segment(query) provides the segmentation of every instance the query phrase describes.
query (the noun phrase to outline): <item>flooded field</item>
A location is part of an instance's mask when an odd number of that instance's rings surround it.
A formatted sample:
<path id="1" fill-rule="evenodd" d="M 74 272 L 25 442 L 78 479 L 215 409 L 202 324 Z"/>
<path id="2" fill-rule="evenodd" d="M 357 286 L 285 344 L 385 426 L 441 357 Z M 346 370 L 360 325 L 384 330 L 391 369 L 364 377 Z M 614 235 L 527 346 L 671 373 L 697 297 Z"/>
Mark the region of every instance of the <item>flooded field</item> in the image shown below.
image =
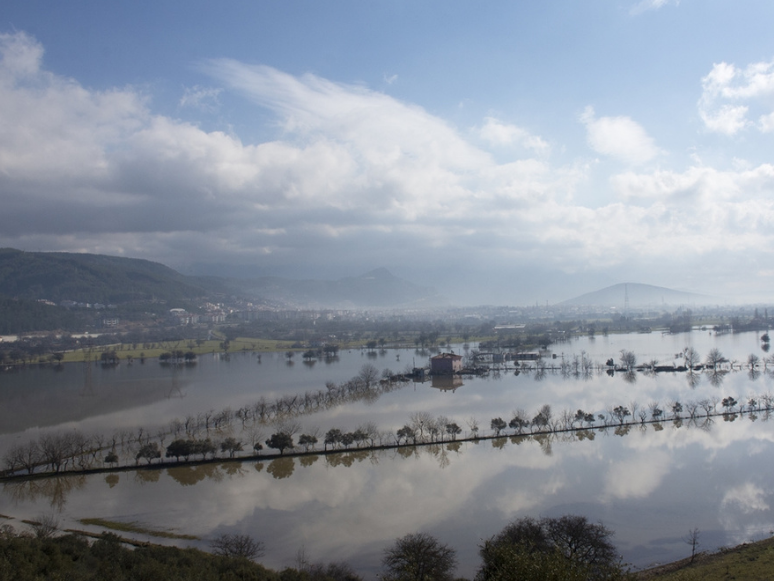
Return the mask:
<path id="1" fill-rule="evenodd" d="M 64 526 L 99 531 L 81 524 L 80 519 L 97 517 L 196 535 L 201 541 L 150 540 L 206 547 L 208 539 L 221 532 L 249 533 L 267 544 L 266 565 L 277 567 L 292 565 L 301 546 L 311 560 L 345 559 L 371 579 L 378 573 L 382 550 L 396 537 L 414 531 L 429 532 L 459 550 L 461 575 L 472 577 L 478 564 L 477 545 L 517 517 L 580 513 L 615 530 L 615 541 L 626 560 L 639 567 L 688 555 L 690 548 L 679 540 L 689 529 L 700 528 L 704 549 L 769 535 L 774 526 L 771 509 L 774 424 L 762 413 L 700 421 L 674 422 L 522 438 L 506 438 L 374 452 L 356 450 L 336 456 L 316 456 L 61 478 L 4 485 L 0 497 L 0 514 L 19 519 L 55 512 Z M 67 365 L 62 369 L 38 368 L 0 374 L 0 448 L 48 433 L 79 429 L 86 433 L 134 432 L 139 426 L 152 433 L 164 431 L 175 420 L 213 410 L 251 406 L 255 401 L 326 389 L 326 382 L 342 383 L 357 374 L 364 364 L 394 371 L 426 363 L 427 354 L 389 350 L 380 355 L 342 351 L 336 361 L 303 362 L 299 353 L 290 365 L 284 354 L 203 356 L 195 366 L 161 366 L 156 360 L 114 367 Z M 436 387 L 430 382 L 405 384 L 372 398 L 350 401 L 294 417 L 301 431 L 353 430 L 369 421 L 385 434 L 393 433 L 418 412 L 450 418 L 468 435 L 474 417 L 486 435 L 493 417 L 511 418 L 513 410 L 524 409 L 530 417 L 548 403 L 555 414 L 582 409 L 596 414 L 618 405 L 668 404 L 732 396 L 742 402 L 772 391 L 772 377 L 766 372 L 732 371 L 711 382 L 706 373 L 690 382 L 684 373 L 609 375 L 602 371 L 574 374 L 523 372 L 507 370 Z M 675 356 L 691 345 L 703 358 L 716 347 L 729 359 L 745 362 L 749 353 L 765 356 L 757 333 L 717 336 L 698 331 L 681 335 L 625 335 L 580 339 L 553 347 L 555 365 L 582 354 L 601 364 L 624 349 L 633 350 L 640 361 L 658 360 L 660 364 L 682 363 Z M 270 436 L 272 425 L 246 426 L 234 421 L 227 433 L 211 433 L 214 440 L 230 435 L 245 439 Z"/>

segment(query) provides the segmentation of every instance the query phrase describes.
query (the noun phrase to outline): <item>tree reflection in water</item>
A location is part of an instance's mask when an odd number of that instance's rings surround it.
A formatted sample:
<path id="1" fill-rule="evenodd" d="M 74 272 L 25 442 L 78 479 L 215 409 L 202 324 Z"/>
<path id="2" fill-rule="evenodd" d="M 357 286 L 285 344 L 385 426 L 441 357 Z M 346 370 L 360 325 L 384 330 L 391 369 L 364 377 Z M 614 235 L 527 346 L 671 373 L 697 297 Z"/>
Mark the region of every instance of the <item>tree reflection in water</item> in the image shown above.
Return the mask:
<path id="1" fill-rule="evenodd" d="M 341 466 L 348 467 L 352 466 L 356 461 L 361 462 L 369 458 L 371 454 L 369 450 L 361 450 L 357 451 L 354 451 L 337 454 L 333 454 L 326 456 L 326 462 L 328 466 L 335 467 Z"/>
<path id="2" fill-rule="evenodd" d="M 61 512 L 65 506 L 67 497 L 70 492 L 82 489 L 86 481 L 86 477 L 81 475 L 74 475 L 5 483 L 2 488 L 16 503 L 34 502 L 42 497 L 48 499 L 51 507 Z"/>
<path id="3" fill-rule="evenodd" d="M 160 478 L 161 472 L 160 470 L 140 470 L 136 471 L 134 477 L 136 482 L 143 484 L 150 483 L 154 483 L 158 482 Z"/>
<path id="4" fill-rule="evenodd" d="M 726 374 L 729 372 L 724 369 L 717 368 L 709 370 L 708 375 L 709 380 L 710 384 L 714 387 L 718 387 L 722 385 Z"/>
<path id="5" fill-rule="evenodd" d="M 192 486 L 206 479 L 211 479 L 217 482 L 222 481 L 224 477 L 223 471 L 221 469 L 221 465 L 209 463 L 200 465 L 188 466 L 181 466 L 167 469 L 167 474 L 175 481 L 184 486 Z"/>
<path id="6" fill-rule="evenodd" d="M 701 383 L 701 379 L 702 375 L 691 371 L 686 374 L 686 378 L 690 388 L 694 389 Z"/>
<path id="7" fill-rule="evenodd" d="M 553 443 L 593 441 L 598 433 L 613 434 L 622 437 L 630 434 L 632 427 L 638 426 L 640 430 L 647 430 L 649 424 L 654 432 L 662 432 L 668 427 L 673 430 L 697 428 L 709 432 L 716 421 L 712 415 L 691 417 L 675 417 L 666 422 L 634 422 L 621 425 L 610 425 L 574 430 L 520 434 L 474 440 L 447 442 L 436 442 L 430 445 L 402 446 L 396 448 L 372 450 L 361 449 L 323 455 L 324 463 L 331 468 L 350 467 L 366 460 L 376 465 L 385 454 L 391 458 L 418 458 L 429 455 L 436 459 L 441 468 L 447 468 L 456 457 L 462 454 L 467 447 L 476 445 L 488 439 L 493 450 L 504 450 L 508 444 L 520 446 L 536 443 L 544 455 L 551 456 Z M 248 465 L 240 461 L 176 466 L 161 470 L 135 470 L 132 479 L 140 485 L 159 482 L 163 473 L 182 486 L 192 486 L 205 480 L 219 482 L 227 478 L 240 478 L 249 474 Z M 52 507 L 61 512 L 65 505 L 69 493 L 82 489 L 88 478 L 84 475 L 62 475 L 56 477 L 10 482 L 3 484 L 3 491 L 17 503 L 35 502 L 40 498 L 46 498 Z M 270 460 L 256 462 L 252 465 L 257 472 L 265 471 L 275 479 L 288 479 L 295 473 L 296 462 L 294 457 L 280 457 Z M 767 422 L 772 416 L 769 411 L 745 414 L 736 412 L 717 414 L 729 423 L 747 415 L 751 421 Z M 310 467 L 320 461 L 320 455 L 309 454 L 298 458 L 301 467 Z M 120 475 L 114 473 L 104 476 L 104 483 L 112 489 L 119 483 Z"/>
<path id="8" fill-rule="evenodd" d="M 295 469 L 295 462 L 293 458 L 287 457 L 282 457 L 271 461 L 267 467 L 267 472 L 272 475 L 276 479 L 282 479 L 289 478 L 293 473 Z"/>

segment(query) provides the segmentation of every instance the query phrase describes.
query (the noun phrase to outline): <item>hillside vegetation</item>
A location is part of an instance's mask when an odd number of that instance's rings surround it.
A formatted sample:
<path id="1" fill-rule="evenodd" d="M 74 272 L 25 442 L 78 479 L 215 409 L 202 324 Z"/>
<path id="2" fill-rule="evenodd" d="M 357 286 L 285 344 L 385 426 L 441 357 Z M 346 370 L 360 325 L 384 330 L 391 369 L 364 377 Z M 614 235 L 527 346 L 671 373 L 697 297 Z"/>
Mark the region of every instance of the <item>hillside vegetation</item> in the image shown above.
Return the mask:
<path id="1" fill-rule="evenodd" d="M 769 580 L 774 579 L 774 537 L 764 540 L 718 551 L 714 553 L 703 553 L 697 556 L 693 563 L 688 559 L 650 569 L 637 574 L 637 579 L 652 581 L 724 581 L 728 580 L 747 581 Z"/>
<path id="2" fill-rule="evenodd" d="M 82 312 L 71 311 L 62 307 L 50 305 L 33 300 L 18 299 L 0 296 L 0 336 L 25 332 L 44 331 L 54 329 L 71 329 L 81 327 L 90 322 L 89 316 Z"/>
<path id="3" fill-rule="evenodd" d="M 63 299 L 86 303 L 118 304 L 134 301 L 162 300 L 167 301 L 191 299 L 207 294 L 212 289 L 163 265 L 144 260 L 88 254 L 54 253 L 35 253 L 6 248 L 0 250 L 0 295 L 19 299 L 36 300 L 44 299 L 59 304 Z"/>
<path id="4" fill-rule="evenodd" d="M 116 535 L 107 533 L 91 545 L 83 536 L 70 534 L 53 538 L 37 538 L 21 536 L 0 535 L 0 580 L 31 581 L 54 579 L 65 579 L 69 581 L 124 580 L 189 580 L 206 581 L 213 580 L 282 581 L 287 578 L 296 581 L 303 581 L 303 577 L 293 570 L 294 575 L 283 575 L 243 558 L 234 558 L 212 555 L 196 549 L 181 549 L 173 547 L 149 546 L 131 550 L 123 546 Z"/>

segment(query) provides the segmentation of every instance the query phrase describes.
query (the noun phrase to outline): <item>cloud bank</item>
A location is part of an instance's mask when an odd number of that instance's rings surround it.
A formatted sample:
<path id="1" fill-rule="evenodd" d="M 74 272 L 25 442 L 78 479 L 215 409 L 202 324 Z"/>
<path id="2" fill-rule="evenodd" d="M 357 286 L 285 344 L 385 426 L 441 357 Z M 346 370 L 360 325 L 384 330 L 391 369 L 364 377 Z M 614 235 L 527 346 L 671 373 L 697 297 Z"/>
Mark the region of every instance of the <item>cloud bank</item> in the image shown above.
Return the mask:
<path id="1" fill-rule="evenodd" d="M 768 269 L 755 267 L 769 259 L 774 221 L 774 167 L 768 164 L 736 170 L 698 166 L 679 169 L 649 167 L 665 155 L 642 126 L 627 116 L 600 117 L 589 107 L 580 118 L 590 147 L 618 168 L 601 180 L 609 192 L 607 203 L 586 205 L 577 193 L 598 178 L 582 150 L 569 162 L 554 162 L 550 140 L 503 120 L 487 116 L 474 132 L 462 131 L 425 109 L 363 86 L 340 83 L 310 74 L 295 76 L 265 65 L 250 65 L 227 59 L 205 61 L 199 66 L 211 84 L 184 89 L 179 108 L 191 112 L 214 107 L 226 93 L 241 95 L 273 116 L 274 139 L 248 144 L 229 131 L 204 131 L 194 122 L 153 113 L 150 97 L 134 87 L 94 90 L 45 69 L 43 46 L 24 32 L 0 35 L 0 204 L 0 245 L 32 249 L 84 251 L 149 258 L 175 266 L 194 261 L 274 266 L 291 264 L 301 268 L 322 264 L 357 274 L 378 265 L 424 268 L 433 264 L 439 273 L 466 264 L 478 272 L 510 270 L 517 281 L 520 269 L 541 267 L 564 272 L 634 272 L 657 265 L 664 280 L 641 276 L 658 285 L 691 268 L 715 272 L 744 265 L 761 272 L 760 286 L 770 285 Z M 755 99 L 771 89 L 771 64 L 739 70 L 718 66 L 702 81 L 712 121 L 729 132 L 745 115 L 724 111 L 722 101 Z M 512 303 L 522 299 L 514 287 Z"/>

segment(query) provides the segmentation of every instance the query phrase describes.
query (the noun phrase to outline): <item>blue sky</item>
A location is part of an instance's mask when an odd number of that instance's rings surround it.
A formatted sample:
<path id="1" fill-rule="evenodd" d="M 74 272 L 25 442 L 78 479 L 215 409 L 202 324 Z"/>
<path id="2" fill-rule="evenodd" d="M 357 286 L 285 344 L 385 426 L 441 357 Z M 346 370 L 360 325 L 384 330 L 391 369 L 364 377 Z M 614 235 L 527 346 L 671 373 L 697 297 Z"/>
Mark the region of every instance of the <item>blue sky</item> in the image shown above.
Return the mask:
<path id="1" fill-rule="evenodd" d="M 226 2 L 5 2 L 0 23 L 0 245 L 25 249 L 105 253 L 157 260 L 185 272 L 233 272 L 331 278 L 357 275 L 381 265 L 414 281 L 434 285 L 456 302 L 520 304 L 557 301 L 616 282 L 641 282 L 712 294 L 724 301 L 769 300 L 773 288 L 774 152 L 774 4 L 763 1 L 669 0 L 562 2 Z"/>

